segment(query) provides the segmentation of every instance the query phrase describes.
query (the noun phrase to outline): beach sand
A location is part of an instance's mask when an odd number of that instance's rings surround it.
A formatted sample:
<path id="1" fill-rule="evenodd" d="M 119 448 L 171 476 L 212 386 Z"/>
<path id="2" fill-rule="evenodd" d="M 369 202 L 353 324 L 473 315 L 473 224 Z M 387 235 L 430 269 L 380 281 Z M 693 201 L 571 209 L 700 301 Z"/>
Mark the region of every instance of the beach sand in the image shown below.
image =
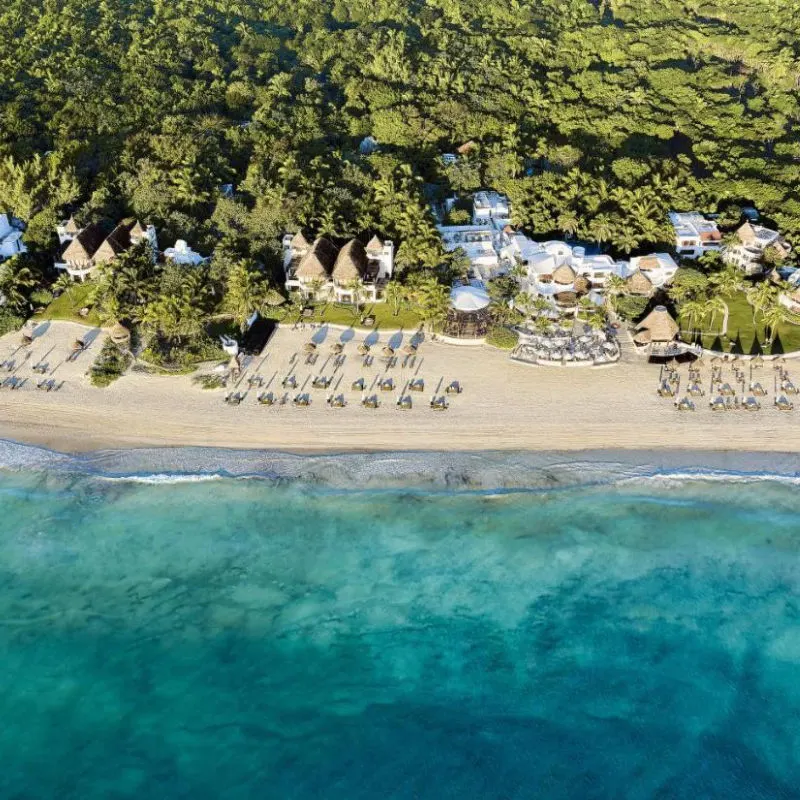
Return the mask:
<path id="1" fill-rule="evenodd" d="M 247 392 L 247 376 L 262 374 L 268 389 L 281 394 L 280 379 L 291 370 L 290 356 L 299 353 L 295 373 L 312 397 L 311 407 L 261 406 L 256 399 L 260 389 L 250 390 L 242 404 L 233 408 L 224 403 L 225 390 L 204 391 L 192 383 L 191 376 L 163 377 L 131 372 L 104 390 L 90 386 L 86 373 L 103 342 L 103 333 L 95 331 L 91 346 L 73 363 L 64 362 L 73 340 L 86 337 L 87 329 L 64 321 L 41 325 L 27 360 L 13 373 L 28 380 L 19 391 L 0 390 L 0 437 L 68 452 L 123 448 L 186 446 L 320 452 L 425 450 L 448 451 L 579 451 L 605 449 L 793 452 L 800 448 L 800 409 L 784 414 L 773 408 L 771 395 L 760 412 L 711 413 L 702 397 L 695 413 L 677 413 L 670 401 L 656 396 L 660 368 L 634 358 L 607 369 L 533 367 L 511 362 L 507 354 L 484 346 L 457 346 L 423 341 L 413 369 L 402 369 L 403 355 L 398 350 L 398 365 L 388 372 L 401 387 L 412 377 L 425 378 L 425 392 L 413 395 L 415 406 L 409 412 L 395 408 L 396 393 L 377 392 L 383 404 L 376 411 L 360 407 L 361 394 L 350 390 L 351 381 L 363 375 L 369 386 L 386 371 L 380 352 L 389 335 L 373 348 L 374 365 L 365 369 L 355 349 L 364 337 L 359 333 L 346 345 L 344 366 L 334 373 L 330 346 L 342 333 L 331 329 L 320 346 L 317 366 L 306 366 L 302 348 L 315 332 L 278 329 L 263 354 L 248 361 L 239 389 Z M 349 402 L 345 409 L 332 409 L 325 402 L 327 391 L 310 389 L 312 375 L 330 374 Z M 453 380 L 461 381 L 464 391 L 445 412 L 434 412 L 427 406 L 433 392 Z M 46 360 L 63 388 L 48 394 L 37 390 L 32 364 Z M 19 333 L 0 338 L 0 359 L 23 360 Z M 757 376 L 771 392 L 774 372 L 768 363 Z"/>

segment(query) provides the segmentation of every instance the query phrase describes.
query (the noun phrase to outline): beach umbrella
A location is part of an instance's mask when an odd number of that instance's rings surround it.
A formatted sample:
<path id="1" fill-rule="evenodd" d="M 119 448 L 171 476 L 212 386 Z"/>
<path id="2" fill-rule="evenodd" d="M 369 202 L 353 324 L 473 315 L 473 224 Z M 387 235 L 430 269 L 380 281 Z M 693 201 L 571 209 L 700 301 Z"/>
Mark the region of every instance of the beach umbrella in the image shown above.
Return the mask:
<path id="1" fill-rule="evenodd" d="M 385 357 L 390 358 L 394 356 L 395 352 L 393 348 L 387 345 L 383 348 L 382 353 Z"/>
<path id="2" fill-rule="evenodd" d="M 363 343 L 358 347 L 358 353 L 362 355 L 367 355 L 370 351 L 370 347 Z"/>
<path id="3" fill-rule="evenodd" d="M 22 334 L 21 340 L 22 346 L 27 347 L 33 344 L 33 337 L 28 334 Z"/>
<path id="4" fill-rule="evenodd" d="M 720 362 L 720 360 L 721 360 L 719 356 L 715 356 L 711 358 L 711 362 L 712 364 L 716 364 Z"/>
<path id="5" fill-rule="evenodd" d="M 308 353 L 313 353 L 316 349 L 316 344 L 312 342 L 309 342 L 304 345 L 304 351 Z"/>

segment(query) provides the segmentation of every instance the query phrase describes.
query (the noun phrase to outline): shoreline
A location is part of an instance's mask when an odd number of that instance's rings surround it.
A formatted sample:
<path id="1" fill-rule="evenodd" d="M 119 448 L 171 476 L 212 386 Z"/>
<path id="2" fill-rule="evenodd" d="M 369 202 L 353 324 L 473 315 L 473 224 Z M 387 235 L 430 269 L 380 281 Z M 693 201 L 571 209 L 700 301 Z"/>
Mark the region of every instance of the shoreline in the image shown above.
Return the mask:
<path id="1" fill-rule="evenodd" d="M 0 470 L 49 471 L 120 480 L 160 483 L 221 478 L 262 479 L 275 485 L 296 483 L 340 490 L 418 489 L 423 490 L 500 491 L 544 490 L 616 485 L 653 479 L 759 481 L 764 480 L 800 481 L 800 464 L 795 453 L 691 450 L 483 451 L 407 451 L 339 452 L 303 454 L 284 451 L 201 447 L 112 449 L 78 453 L 63 452 L 8 440 L 0 440 Z"/>

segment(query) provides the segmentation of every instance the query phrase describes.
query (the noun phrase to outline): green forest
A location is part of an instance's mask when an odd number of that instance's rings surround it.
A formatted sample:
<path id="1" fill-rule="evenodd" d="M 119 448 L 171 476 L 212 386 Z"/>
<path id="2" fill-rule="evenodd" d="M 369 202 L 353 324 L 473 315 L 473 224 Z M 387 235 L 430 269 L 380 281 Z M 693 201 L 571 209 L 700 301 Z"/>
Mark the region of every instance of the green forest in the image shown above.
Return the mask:
<path id="1" fill-rule="evenodd" d="M 800 93 L 800 3 L 783 0 L 491 0 L 476 4 L 452 0 L 226 0 L 215 3 L 192 0 L 7 0 L 0 12 L 0 207 L 25 221 L 33 266 L 50 263 L 58 245 L 53 226 L 70 211 L 81 221 L 112 222 L 129 215 L 156 225 L 163 247 L 180 237 L 213 257 L 212 270 L 220 286 L 261 279 L 279 288 L 280 235 L 298 229 L 334 237 L 376 233 L 398 243 L 397 266 L 402 281 L 435 276 L 445 262 L 429 205 L 439 195 L 492 186 L 511 197 L 514 221 L 535 235 L 558 233 L 596 241 L 617 253 L 643 252 L 671 241 L 666 214 L 669 208 L 727 212 L 752 203 L 790 238 L 800 231 Z M 446 167 L 439 156 L 474 141 L 469 155 Z M 380 152 L 361 156 L 358 144 L 368 135 L 378 140 Z M 234 197 L 224 197 L 218 187 L 233 183 Z"/>

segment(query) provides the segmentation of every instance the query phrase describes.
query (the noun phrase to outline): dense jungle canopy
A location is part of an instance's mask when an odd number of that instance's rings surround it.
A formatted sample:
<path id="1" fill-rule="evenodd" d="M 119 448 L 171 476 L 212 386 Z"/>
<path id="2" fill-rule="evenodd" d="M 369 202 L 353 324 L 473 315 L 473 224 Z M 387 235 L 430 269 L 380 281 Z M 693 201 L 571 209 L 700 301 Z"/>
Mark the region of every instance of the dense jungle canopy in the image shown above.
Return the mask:
<path id="1" fill-rule="evenodd" d="M 0 205 L 26 221 L 32 246 L 51 247 L 54 223 L 68 209 L 85 219 L 112 220 L 128 213 L 155 223 L 166 237 L 180 236 L 205 248 L 224 248 L 266 264 L 275 263 L 282 231 L 300 226 L 339 237 L 373 230 L 402 242 L 397 261 L 404 271 L 434 266 L 441 255 L 428 203 L 435 192 L 492 186 L 511 195 L 516 220 L 537 234 L 558 231 L 596 240 L 624 253 L 667 241 L 665 212 L 670 208 L 724 210 L 727 204 L 753 202 L 790 236 L 800 231 L 798 54 L 800 3 L 788 0 L 497 0 L 471 4 L 458 0 L 226 0 L 7 0 L 0 12 Z M 471 155 L 446 168 L 438 156 L 470 140 L 477 144 Z M 357 145 L 369 134 L 380 143 L 380 153 L 360 157 Z M 221 197 L 218 187 L 233 182 L 235 197 Z"/>

